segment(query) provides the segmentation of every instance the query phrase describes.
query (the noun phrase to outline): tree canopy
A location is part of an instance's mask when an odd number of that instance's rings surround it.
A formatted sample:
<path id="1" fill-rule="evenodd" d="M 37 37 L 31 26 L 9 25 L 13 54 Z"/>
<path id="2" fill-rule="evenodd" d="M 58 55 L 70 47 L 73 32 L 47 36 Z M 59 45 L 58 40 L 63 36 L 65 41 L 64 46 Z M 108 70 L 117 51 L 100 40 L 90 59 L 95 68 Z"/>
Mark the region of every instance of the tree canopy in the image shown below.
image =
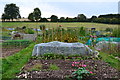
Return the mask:
<path id="1" fill-rule="evenodd" d="M 28 15 L 28 19 L 32 21 L 40 21 L 41 17 L 41 12 L 39 8 L 35 8 L 33 12 Z"/>
<path id="2" fill-rule="evenodd" d="M 58 21 L 58 17 L 55 15 L 53 15 L 49 18 L 51 18 L 51 22 L 57 22 Z"/>
<path id="3" fill-rule="evenodd" d="M 83 14 L 78 14 L 77 18 L 79 22 L 80 21 L 86 21 L 86 16 Z"/>
<path id="4" fill-rule="evenodd" d="M 2 18 L 3 20 L 7 19 L 11 20 L 10 19 L 14 20 L 13 19 L 21 18 L 19 8 L 20 7 L 16 6 L 17 5 L 12 3 L 10 4 L 6 4 L 4 9 L 4 13 L 2 14 Z"/>

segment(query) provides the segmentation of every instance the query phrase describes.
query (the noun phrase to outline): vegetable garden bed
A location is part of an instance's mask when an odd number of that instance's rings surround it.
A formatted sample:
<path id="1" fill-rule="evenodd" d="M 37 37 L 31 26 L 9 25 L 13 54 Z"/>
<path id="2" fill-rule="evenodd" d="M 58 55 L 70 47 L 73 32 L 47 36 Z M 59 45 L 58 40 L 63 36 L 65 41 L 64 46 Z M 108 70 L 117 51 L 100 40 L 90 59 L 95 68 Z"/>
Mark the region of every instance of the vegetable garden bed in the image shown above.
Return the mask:
<path id="1" fill-rule="evenodd" d="M 76 69 L 72 68 L 72 62 L 74 61 L 68 60 L 57 59 L 53 60 L 55 59 L 49 60 L 33 59 L 31 59 L 22 69 L 21 73 L 18 74 L 17 77 L 22 78 L 33 78 L 44 79 L 48 79 L 53 80 L 51 79 L 58 80 L 63 80 L 61 79 L 67 80 L 69 77 L 69 80 L 75 80 L 71 77 L 73 76 L 71 75 L 75 70 Z M 87 68 L 93 72 L 94 75 L 95 73 L 95 75 L 84 78 L 82 79 L 85 80 L 104 80 L 106 78 L 110 79 L 117 78 L 114 80 L 117 80 L 119 76 L 118 75 L 119 72 L 114 68 L 112 68 L 109 64 L 104 62 L 104 61 L 99 60 L 95 60 L 89 59 L 91 60 L 87 59 L 89 60 L 77 60 L 77 62 L 80 62 L 85 64 Z M 50 64 L 54 64 L 60 68 L 57 70 L 53 70 L 49 69 Z M 37 66 L 37 67 L 35 66 L 36 64 Z"/>

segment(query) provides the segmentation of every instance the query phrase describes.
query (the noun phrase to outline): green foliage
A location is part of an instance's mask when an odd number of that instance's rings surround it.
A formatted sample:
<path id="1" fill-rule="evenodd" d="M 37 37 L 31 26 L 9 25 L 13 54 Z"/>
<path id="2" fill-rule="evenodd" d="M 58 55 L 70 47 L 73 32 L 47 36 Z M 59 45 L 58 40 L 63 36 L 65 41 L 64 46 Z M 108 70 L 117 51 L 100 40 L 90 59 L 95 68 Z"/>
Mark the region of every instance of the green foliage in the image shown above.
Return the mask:
<path id="1" fill-rule="evenodd" d="M 61 54 L 48 53 L 44 53 L 46 54 L 43 54 L 42 59 L 65 59 L 65 56 Z"/>
<path id="2" fill-rule="evenodd" d="M 90 71 L 89 73 L 84 67 L 78 69 L 76 69 L 78 70 L 72 73 L 74 79 L 81 80 L 85 77 L 90 75 Z"/>
<path id="3" fill-rule="evenodd" d="M 25 28 L 25 33 L 28 34 L 34 34 L 34 30 L 33 30 L 29 28 L 27 28 L 26 30 Z"/>
<path id="4" fill-rule="evenodd" d="M 41 12 L 39 8 L 35 8 L 33 12 L 29 14 L 28 19 L 32 21 L 39 21 L 41 18 Z"/>
<path id="5" fill-rule="evenodd" d="M 113 29 L 108 27 L 108 28 L 105 29 L 106 32 L 110 31 L 111 33 L 113 30 Z"/>
<path id="6" fill-rule="evenodd" d="M 113 56 L 109 54 L 101 52 L 100 53 L 101 58 L 102 56 L 102 60 L 110 64 L 110 65 L 118 70 L 120 70 L 120 65 L 117 64 L 120 64 L 120 61 Z"/>
<path id="7" fill-rule="evenodd" d="M 64 17 L 61 17 L 59 20 L 59 22 L 65 22 L 66 21 Z"/>
<path id="8" fill-rule="evenodd" d="M 33 13 L 30 13 L 28 17 L 29 20 L 34 21 Z"/>
<path id="9" fill-rule="evenodd" d="M 28 62 L 31 56 L 31 53 L 34 46 L 34 43 L 32 44 L 28 47 L 15 54 L 13 54 L 13 55 L 2 59 L 2 77 L 5 78 L 15 78 L 15 74 L 19 73 L 21 68 Z"/>
<path id="10" fill-rule="evenodd" d="M 58 21 L 58 17 L 55 15 L 53 15 L 49 18 L 51 18 L 51 22 L 57 22 Z"/>
<path id="11" fill-rule="evenodd" d="M 49 69 L 52 70 L 59 70 L 60 68 L 55 64 L 50 64 Z"/>
<path id="12" fill-rule="evenodd" d="M 66 30 L 61 27 L 57 27 L 59 28 L 53 29 L 55 28 L 44 31 L 43 38 L 42 42 L 45 42 L 58 41 L 71 43 L 74 42 L 78 42 L 79 38 L 78 38 L 81 34 L 81 36 L 85 36 L 86 35 L 86 31 L 84 27 L 78 28 L 77 29 L 75 28 L 76 29 L 70 28 L 69 28 Z"/>
<path id="13" fill-rule="evenodd" d="M 21 18 L 19 10 L 19 8 L 20 7 L 16 6 L 17 5 L 12 3 L 10 4 L 6 4 L 4 10 L 4 14 L 2 15 L 2 19 L 5 19 L 3 20 L 8 19 L 12 19 L 13 20 L 14 19 Z"/>
<path id="14" fill-rule="evenodd" d="M 41 17 L 40 22 L 50 22 L 46 19 L 48 18 L 42 18 Z"/>
<path id="15" fill-rule="evenodd" d="M 25 47 L 29 46 L 30 43 L 32 43 L 32 41 L 26 40 L 6 40 L 6 41 L 2 43 L 2 47 L 6 48 L 15 47 Z"/>
<path id="16" fill-rule="evenodd" d="M 116 37 L 120 37 L 120 27 L 116 28 L 113 30 L 113 32 L 112 36 Z"/>
<path id="17" fill-rule="evenodd" d="M 40 25 L 39 28 L 40 26 L 40 30 L 42 30 L 42 31 L 46 29 L 45 25 Z"/>
<path id="18" fill-rule="evenodd" d="M 77 21 L 86 21 L 86 16 L 83 14 L 78 14 L 77 19 Z"/>

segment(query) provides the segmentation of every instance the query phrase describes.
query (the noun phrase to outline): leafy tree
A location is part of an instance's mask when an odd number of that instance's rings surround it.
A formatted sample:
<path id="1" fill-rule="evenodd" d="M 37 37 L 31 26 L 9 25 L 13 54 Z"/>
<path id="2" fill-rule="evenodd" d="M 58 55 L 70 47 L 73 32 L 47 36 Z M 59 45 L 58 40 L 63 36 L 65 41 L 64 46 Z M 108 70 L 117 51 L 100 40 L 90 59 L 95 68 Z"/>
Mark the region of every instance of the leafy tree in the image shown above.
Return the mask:
<path id="1" fill-rule="evenodd" d="M 34 21 L 33 13 L 30 13 L 28 17 L 29 20 Z"/>
<path id="2" fill-rule="evenodd" d="M 65 22 L 66 21 L 64 17 L 61 17 L 59 20 L 59 22 Z"/>
<path id="3" fill-rule="evenodd" d="M 12 19 L 13 22 L 13 19 L 21 18 L 19 10 L 19 8 L 20 7 L 16 6 L 17 5 L 12 3 L 10 4 L 6 4 L 5 8 L 4 9 L 4 14 L 2 15 L 2 19 Z"/>
<path id="4" fill-rule="evenodd" d="M 45 18 L 41 18 L 40 22 L 47 22 L 49 21 Z"/>
<path id="5" fill-rule="evenodd" d="M 79 21 L 86 21 L 86 16 L 83 14 L 78 14 L 77 19 Z"/>
<path id="6" fill-rule="evenodd" d="M 41 18 L 41 12 L 39 8 L 35 8 L 33 12 L 28 15 L 28 19 L 32 21 L 39 21 Z"/>
<path id="7" fill-rule="evenodd" d="M 58 21 L 58 17 L 55 15 L 53 15 L 49 18 L 51 18 L 51 22 L 57 22 Z"/>
<path id="8" fill-rule="evenodd" d="M 98 18 L 95 16 L 93 16 L 90 18 L 91 22 L 93 22 Z"/>
<path id="9" fill-rule="evenodd" d="M 9 16 L 3 13 L 2 16 L 2 21 L 6 21 L 4 20 L 6 19 L 10 20 Z"/>
<path id="10" fill-rule="evenodd" d="M 34 19 L 35 21 L 39 21 L 41 18 L 41 12 L 39 8 L 35 8 L 33 14 Z"/>
<path id="11" fill-rule="evenodd" d="M 75 20 L 72 18 L 67 17 L 66 20 L 68 22 L 73 22 Z"/>

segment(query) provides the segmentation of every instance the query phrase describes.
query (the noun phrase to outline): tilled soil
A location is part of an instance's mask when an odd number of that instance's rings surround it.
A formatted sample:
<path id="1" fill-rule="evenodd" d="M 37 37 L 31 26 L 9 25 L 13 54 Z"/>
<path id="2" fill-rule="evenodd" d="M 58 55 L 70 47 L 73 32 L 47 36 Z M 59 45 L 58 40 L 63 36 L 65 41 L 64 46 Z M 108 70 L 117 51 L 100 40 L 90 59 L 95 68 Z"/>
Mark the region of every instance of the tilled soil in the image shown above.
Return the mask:
<path id="1" fill-rule="evenodd" d="M 22 48 L 2 48 L 2 57 L 5 57 L 10 56 L 15 53 L 20 52 L 18 51 L 22 50 Z"/>
<path id="2" fill-rule="evenodd" d="M 17 75 L 18 78 L 34 78 L 48 80 L 60 80 L 64 79 L 65 80 L 65 77 L 68 76 L 72 76 L 71 74 L 76 70 L 71 67 L 72 61 L 66 60 L 44 60 L 36 59 L 32 59 L 20 70 L 22 71 L 18 74 Z M 106 80 L 112 80 L 114 79 L 112 78 L 117 78 L 115 79 L 113 80 L 119 80 L 118 78 L 120 78 L 118 74 L 120 74 L 120 71 L 118 71 L 110 66 L 109 65 L 109 64 L 99 60 L 80 60 L 80 62 L 87 65 L 87 67 L 86 68 L 93 72 L 96 75 L 90 76 L 85 78 L 84 80 L 105 80 L 107 77 L 108 79 Z M 33 67 L 36 64 L 40 65 L 42 64 L 43 66 L 41 70 L 33 71 L 29 71 L 29 69 Z M 47 70 L 47 69 L 50 64 L 55 64 L 61 69 L 59 70 Z"/>

